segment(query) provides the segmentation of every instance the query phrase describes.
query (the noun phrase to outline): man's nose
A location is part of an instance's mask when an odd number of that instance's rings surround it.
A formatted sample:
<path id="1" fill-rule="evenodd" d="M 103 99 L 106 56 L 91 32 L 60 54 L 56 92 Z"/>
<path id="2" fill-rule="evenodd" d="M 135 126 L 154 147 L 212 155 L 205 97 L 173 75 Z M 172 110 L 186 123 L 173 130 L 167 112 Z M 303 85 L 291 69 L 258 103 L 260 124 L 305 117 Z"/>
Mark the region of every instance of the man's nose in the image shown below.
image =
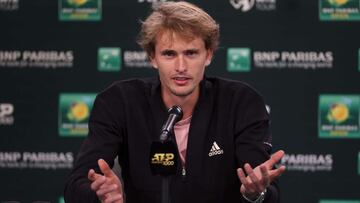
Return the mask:
<path id="1" fill-rule="evenodd" d="M 181 72 L 186 72 L 187 68 L 187 63 L 185 57 L 183 55 L 179 55 L 176 66 L 176 71 Z"/>

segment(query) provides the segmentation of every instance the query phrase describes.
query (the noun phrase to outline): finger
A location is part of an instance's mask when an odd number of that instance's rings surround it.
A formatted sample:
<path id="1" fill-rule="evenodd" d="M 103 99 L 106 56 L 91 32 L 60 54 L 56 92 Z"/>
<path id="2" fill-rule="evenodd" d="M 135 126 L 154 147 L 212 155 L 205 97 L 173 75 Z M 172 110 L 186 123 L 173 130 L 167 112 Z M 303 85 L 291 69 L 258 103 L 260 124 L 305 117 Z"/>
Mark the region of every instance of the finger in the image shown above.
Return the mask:
<path id="1" fill-rule="evenodd" d="M 106 203 L 123 203 L 122 199 L 123 201 L 123 199 L 121 194 L 117 194 L 113 195 L 109 196 L 111 197 L 105 198 L 107 199 L 103 202 Z"/>
<path id="2" fill-rule="evenodd" d="M 92 181 L 94 181 L 96 179 L 95 175 L 95 171 L 92 169 L 91 168 L 88 172 L 88 179 Z"/>
<path id="3" fill-rule="evenodd" d="M 237 174 L 242 184 L 243 182 L 243 185 L 246 181 L 247 182 L 245 173 L 243 172 L 242 168 L 238 168 L 237 170 Z"/>
<path id="4" fill-rule="evenodd" d="M 96 180 L 91 183 L 91 189 L 95 191 L 96 191 L 106 182 L 106 178 L 105 176 L 101 176 L 101 177 L 96 178 Z"/>
<path id="5" fill-rule="evenodd" d="M 246 191 L 246 193 L 254 193 L 255 191 L 253 187 L 252 188 L 251 183 L 247 178 L 242 168 L 239 168 L 237 171 L 238 176 L 240 180 Z"/>
<path id="6" fill-rule="evenodd" d="M 101 176 L 101 175 L 96 173 L 93 169 L 90 169 L 88 173 L 88 179 L 92 181 L 95 181 L 97 178 Z"/>
<path id="7" fill-rule="evenodd" d="M 270 159 L 265 162 L 265 164 L 268 168 L 269 169 L 273 168 L 274 165 L 281 160 L 281 159 L 285 154 L 286 153 L 282 150 L 280 150 L 278 151 L 272 155 Z"/>
<path id="8" fill-rule="evenodd" d="M 265 165 L 261 165 L 260 168 L 260 169 L 262 176 L 261 183 L 262 183 L 261 187 L 261 191 L 264 191 L 266 187 L 268 187 L 270 183 L 270 178 L 268 170 L 266 166 Z"/>
<path id="9" fill-rule="evenodd" d="M 119 187 L 115 184 L 109 185 L 104 186 L 104 183 L 100 188 L 100 189 L 96 191 L 96 193 L 98 196 L 102 196 L 108 193 L 110 193 L 116 190 Z"/>
<path id="10" fill-rule="evenodd" d="M 98 164 L 102 173 L 107 177 L 111 177 L 115 175 L 109 166 L 106 162 L 105 160 L 101 159 L 99 159 L 98 162 Z"/>
<path id="11" fill-rule="evenodd" d="M 286 168 L 285 166 L 281 166 L 278 168 L 270 171 L 270 176 L 269 174 L 270 178 L 270 181 L 272 181 L 276 178 L 280 176 L 285 172 Z"/>
<path id="12" fill-rule="evenodd" d="M 263 191 L 261 187 L 260 181 L 256 174 L 255 175 L 254 171 L 250 165 L 251 164 L 246 163 L 244 166 L 244 168 L 248 176 L 251 180 L 255 189 L 257 192 L 261 192 Z"/>

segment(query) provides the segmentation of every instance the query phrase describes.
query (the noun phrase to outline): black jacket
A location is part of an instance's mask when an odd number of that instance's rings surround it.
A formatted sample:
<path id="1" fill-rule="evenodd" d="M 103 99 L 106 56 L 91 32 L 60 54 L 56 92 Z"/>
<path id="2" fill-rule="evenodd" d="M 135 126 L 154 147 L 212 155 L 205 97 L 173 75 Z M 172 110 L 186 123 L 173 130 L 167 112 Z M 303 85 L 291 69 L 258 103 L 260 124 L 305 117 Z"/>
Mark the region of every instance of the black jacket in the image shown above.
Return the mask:
<path id="1" fill-rule="evenodd" d="M 235 203 L 246 202 L 242 197 L 240 191 L 240 182 L 237 176 L 236 169 L 243 166 L 247 162 L 254 167 L 262 163 L 268 159 L 271 148 L 271 135 L 269 129 L 269 117 L 262 99 L 257 92 L 244 83 L 216 78 L 206 78 L 201 82 L 200 95 L 193 113 L 189 133 L 186 161 L 186 176 L 181 175 L 180 165 L 177 175 L 171 178 L 170 183 L 171 203 L 193 202 L 202 203 Z M 90 190 L 90 182 L 87 178 L 88 169 L 93 168 L 98 172 L 97 160 L 103 157 L 112 167 L 114 159 L 118 155 L 122 173 L 126 197 L 126 203 L 145 203 L 160 202 L 161 178 L 151 174 L 149 163 L 149 155 L 151 142 L 159 139 L 160 130 L 167 117 L 167 110 L 161 98 L 159 78 L 153 79 L 136 79 L 117 82 L 98 95 L 95 101 L 89 123 L 89 133 L 80 150 L 73 170 L 67 182 L 65 190 L 65 202 L 82 203 L 97 202 L 96 194 Z M 265 201 L 267 203 L 273 203 L 278 202 L 278 189 L 275 180 L 269 188 Z M 224 154 L 208 155 L 215 141 Z"/>

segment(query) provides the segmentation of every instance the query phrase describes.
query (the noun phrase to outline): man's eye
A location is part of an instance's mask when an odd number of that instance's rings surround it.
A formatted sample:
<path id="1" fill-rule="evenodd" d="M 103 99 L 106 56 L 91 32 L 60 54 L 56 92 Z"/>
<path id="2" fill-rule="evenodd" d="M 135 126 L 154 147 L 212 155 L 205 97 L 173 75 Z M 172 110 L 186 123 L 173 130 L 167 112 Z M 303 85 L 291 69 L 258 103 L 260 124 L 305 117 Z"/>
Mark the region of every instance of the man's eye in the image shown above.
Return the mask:
<path id="1" fill-rule="evenodd" d="M 190 51 L 186 51 L 186 55 L 189 56 L 193 56 L 197 54 L 199 52 L 194 50 L 188 50 Z"/>
<path id="2" fill-rule="evenodd" d="M 162 52 L 163 57 L 164 56 L 171 57 L 176 55 L 176 53 L 172 51 L 166 51 Z"/>

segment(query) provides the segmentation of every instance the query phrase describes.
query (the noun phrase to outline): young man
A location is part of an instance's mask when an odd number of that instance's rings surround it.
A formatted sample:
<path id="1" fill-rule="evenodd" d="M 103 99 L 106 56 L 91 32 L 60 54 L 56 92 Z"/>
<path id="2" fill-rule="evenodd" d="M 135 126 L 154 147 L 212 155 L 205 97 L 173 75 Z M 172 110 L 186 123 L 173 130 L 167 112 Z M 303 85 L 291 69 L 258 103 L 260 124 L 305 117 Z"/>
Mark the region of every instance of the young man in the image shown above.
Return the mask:
<path id="1" fill-rule="evenodd" d="M 167 116 L 167 109 L 176 104 L 183 109 L 183 119 L 176 124 L 174 128 L 180 163 L 176 174 L 170 178 L 170 198 L 172 203 L 194 202 L 201 203 L 279 202 L 278 186 L 275 179 L 284 172 L 285 167 L 273 168 L 285 153 L 279 150 L 270 158 L 271 144 L 271 135 L 269 131 L 269 118 L 263 101 L 256 91 L 243 83 L 216 78 L 208 78 L 204 76 L 205 69 L 210 63 L 218 44 L 219 26 L 206 12 L 191 4 L 184 2 L 164 2 L 155 7 L 152 13 L 143 23 L 138 42 L 148 54 L 152 64 L 159 71 L 159 77 L 151 79 L 136 79 L 117 82 L 97 96 L 89 124 L 89 135 L 84 142 L 66 186 L 65 193 L 65 202 L 110 202 L 145 203 L 160 202 L 161 188 L 161 177 L 152 175 L 149 164 L 150 144 L 159 139 L 161 127 Z M 117 155 L 122 169 L 123 186 L 111 168 Z"/>

